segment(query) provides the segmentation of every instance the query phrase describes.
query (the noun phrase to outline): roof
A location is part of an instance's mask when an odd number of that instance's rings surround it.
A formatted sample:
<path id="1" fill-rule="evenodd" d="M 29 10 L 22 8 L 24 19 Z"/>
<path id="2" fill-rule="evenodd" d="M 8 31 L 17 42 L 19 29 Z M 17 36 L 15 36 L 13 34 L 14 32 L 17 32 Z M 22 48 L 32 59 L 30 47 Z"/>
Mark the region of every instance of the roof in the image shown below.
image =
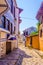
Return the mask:
<path id="1" fill-rule="evenodd" d="M 16 36 L 12 35 L 9 35 L 8 40 L 16 40 Z"/>
<path id="2" fill-rule="evenodd" d="M 39 34 L 33 34 L 35 35 L 25 36 L 28 37 L 39 36 Z"/>
<path id="3" fill-rule="evenodd" d="M 27 31 L 31 29 L 32 30 L 37 28 L 35 27 L 32 26 L 32 27 L 25 29 L 23 32 Z"/>
<path id="4" fill-rule="evenodd" d="M 18 7 L 17 7 L 19 10 L 19 14 L 24 10 L 22 9 Z"/>
<path id="5" fill-rule="evenodd" d="M 42 2 L 40 7 L 37 13 L 36 18 L 38 21 L 40 18 L 40 16 L 43 16 L 43 2 Z"/>

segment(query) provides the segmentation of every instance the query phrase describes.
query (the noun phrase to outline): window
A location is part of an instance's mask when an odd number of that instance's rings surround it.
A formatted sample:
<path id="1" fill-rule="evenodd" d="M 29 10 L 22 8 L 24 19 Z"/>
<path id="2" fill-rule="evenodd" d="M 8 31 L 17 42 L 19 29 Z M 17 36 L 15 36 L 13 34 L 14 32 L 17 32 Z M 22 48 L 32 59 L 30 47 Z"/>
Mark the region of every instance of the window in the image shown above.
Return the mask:
<path id="1" fill-rule="evenodd" d="M 10 32 L 10 21 L 8 19 L 8 29 Z"/>
<path id="2" fill-rule="evenodd" d="M 25 33 L 24 31 L 24 35 L 25 37 Z"/>
<path id="3" fill-rule="evenodd" d="M 13 14 L 13 1 L 11 0 L 11 11 Z"/>
<path id="4" fill-rule="evenodd" d="M 11 35 L 13 30 L 12 27 L 13 27 L 11 22 Z"/>
<path id="5" fill-rule="evenodd" d="M 7 17 L 3 16 L 3 27 L 6 28 L 6 18 Z"/>
<path id="6" fill-rule="evenodd" d="M 14 26 L 14 33 L 15 35 L 15 30 L 16 30 Z"/>
<path id="7" fill-rule="evenodd" d="M 28 31 L 27 30 L 26 35 L 28 35 Z"/>
<path id="8" fill-rule="evenodd" d="M 15 6 L 14 8 L 14 18 L 15 16 Z"/>
<path id="9" fill-rule="evenodd" d="M 43 20 L 43 15 L 42 18 Z"/>
<path id="10" fill-rule="evenodd" d="M 40 31 L 40 37 L 42 37 L 42 28 Z"/>

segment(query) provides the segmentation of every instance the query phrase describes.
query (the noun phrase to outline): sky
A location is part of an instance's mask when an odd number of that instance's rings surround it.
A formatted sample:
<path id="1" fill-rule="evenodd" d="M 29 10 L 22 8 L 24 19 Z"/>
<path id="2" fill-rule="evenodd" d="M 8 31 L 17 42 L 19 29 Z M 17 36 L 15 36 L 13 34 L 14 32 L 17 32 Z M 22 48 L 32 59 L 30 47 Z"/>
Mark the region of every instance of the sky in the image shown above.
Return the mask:
<path id="1" fill-rule="evenodd" d="M 22 22 L 20 24 L 20 31 L 22 34 L 23 30 L 26 30 L 24 29 L 28 28 L 32 26 L 36 27 L 37 22 L 38 22 L 36 18 L 37 13 L 43 0 L 17 0 L 18 7 L 19 7 L 23 9 L 23 11 L 20 15 L 20 16 L 22 20 Z"/>

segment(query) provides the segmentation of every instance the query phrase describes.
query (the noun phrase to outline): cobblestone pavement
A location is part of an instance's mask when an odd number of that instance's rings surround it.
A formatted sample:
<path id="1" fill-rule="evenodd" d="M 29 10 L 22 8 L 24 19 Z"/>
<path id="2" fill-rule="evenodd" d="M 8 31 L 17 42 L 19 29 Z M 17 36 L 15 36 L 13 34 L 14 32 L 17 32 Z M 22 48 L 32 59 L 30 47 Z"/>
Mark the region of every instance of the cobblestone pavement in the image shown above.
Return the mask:
<path id="1" fill-rule="evenodd" d="M 22 44 L 20 46 L 19 44 L 19 49 L 21 49 L 24 53 L 25 54 L 21 53 L 24 55 L 21 55 L 21 59 L 17 61 L 20 62 L 21 60 L 21 63 L 16 65 L 43 65 L 43 60 L 35 51 L 35 49 L 30 49 L 26 47 Z"/>
<path id="2" fill-rule="evenodd" d="M 4 57 L 0 59 L 0 65 L 16 65 L 16 64 L 20 57 L 20 52 L 22 51 L 18 48 L 19 49 L 16 49 L 9 54 Z"/>
<path id="3" fill-rule="evenodd" d="M 34 50 L 32 49 L 30 49 L 26 47 L 22 44 L 20 44 L 19 46 L 18 44 L 18 49 L 16 49 L 9 54 L 5 57 L 1 59 L 0 60 L 0 65 L 43 65 L 43 59 L 35 52 L 35 48 Z"/>

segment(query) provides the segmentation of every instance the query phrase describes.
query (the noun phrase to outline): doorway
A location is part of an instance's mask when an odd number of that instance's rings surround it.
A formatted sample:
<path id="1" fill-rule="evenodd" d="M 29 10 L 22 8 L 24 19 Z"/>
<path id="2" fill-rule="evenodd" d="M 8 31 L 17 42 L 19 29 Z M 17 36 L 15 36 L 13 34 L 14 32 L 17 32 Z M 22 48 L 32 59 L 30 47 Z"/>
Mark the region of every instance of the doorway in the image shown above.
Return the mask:
<path id="1" fill-rule="evenodd" d="M 11 51 L 11 42 L 6 42 L 6 54 L 10 53 Z"/>
<path id="2" fill-rule="evenodd" d="M 30 46 L 32 46 L 32 37 L 30 37 Z"/>

